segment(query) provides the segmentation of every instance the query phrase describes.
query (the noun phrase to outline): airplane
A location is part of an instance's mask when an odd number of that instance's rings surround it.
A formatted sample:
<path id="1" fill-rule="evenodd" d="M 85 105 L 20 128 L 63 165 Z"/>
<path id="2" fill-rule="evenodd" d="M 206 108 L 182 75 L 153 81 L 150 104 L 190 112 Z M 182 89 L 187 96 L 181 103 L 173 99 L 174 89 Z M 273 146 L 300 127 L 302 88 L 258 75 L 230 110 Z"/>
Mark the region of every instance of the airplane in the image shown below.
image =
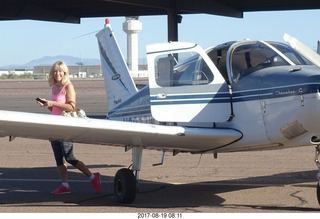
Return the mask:
<path id="1" fill-rule="evenodd" d="M 202 50 L 200 45 L 189 42 L 170 42 L 147 45 L 146 49 L 148 62 L 149 84 L 141 89 L 137 88 L 130 74 L 110 24 L 106 23 L 103 29 L 96 34 L 107 93 L 108 111 L 105 119 L 65 117 L 34 113 L 0 110 L 0 137 L 9 137 L 9 141 L 17 137 L 49 140 L 56 139 L 84 143 L 121 147 L 132 153 L 132 164 L 127 168 L 120 168 L 114 176 L 114 193 L 118 203 L 134 203 L 139 185 L 139 172 L 141 171 L 142 153 L 144 149 L 159 150 L 164 154 L 170 152 L 174 156 L 180 153 L 201 154 L 213 154 L 216 158 L 219 153 L 229 153 L 243 151 L 273 150 L 294 147 L 316 145 L 316 163 L 319 168 L 317 190 L 317 197 L 320 205 L 320 167 L 319 163 L 320 145 L 320 131 L 318 127 L 318 116 L 320 104 L 320 56 L 291 35 L 285 34 L 284 39 L 288 44 L 273 41 L 245 40 L 228 42 Z"/>

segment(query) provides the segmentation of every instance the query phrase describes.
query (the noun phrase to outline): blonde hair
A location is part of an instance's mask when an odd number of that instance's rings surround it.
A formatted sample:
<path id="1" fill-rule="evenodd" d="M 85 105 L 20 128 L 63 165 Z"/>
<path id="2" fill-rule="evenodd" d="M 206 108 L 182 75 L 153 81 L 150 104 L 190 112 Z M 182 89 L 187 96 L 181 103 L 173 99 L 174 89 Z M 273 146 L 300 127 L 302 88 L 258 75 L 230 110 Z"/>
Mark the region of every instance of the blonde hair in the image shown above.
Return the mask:
<path id="1" fill-rule="evenodd" d="M 65 85 L 65 84 L 70 82 L 69 74 L 69 70 L 67 65 L 62 61 L 56 61 L 52 66 L 50 71 L 49 76 L 48 82 L 51 87 L 55 85 L 57 82 L 54 77 L 54 73 L 56 70 L 60 70 L 64 72 L 64 75 L 62 80 L 62 84 Z"/>

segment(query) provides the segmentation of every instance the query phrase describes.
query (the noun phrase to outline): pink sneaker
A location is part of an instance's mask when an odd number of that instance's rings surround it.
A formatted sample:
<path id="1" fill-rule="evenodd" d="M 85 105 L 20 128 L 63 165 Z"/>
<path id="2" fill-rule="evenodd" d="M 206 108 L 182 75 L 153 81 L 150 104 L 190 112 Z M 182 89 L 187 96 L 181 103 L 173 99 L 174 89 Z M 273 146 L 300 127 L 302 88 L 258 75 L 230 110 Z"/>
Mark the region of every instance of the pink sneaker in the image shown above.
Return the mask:
<path id="1" fill-rule="evenodd" d="M 66 187 L 62 185 L 61 184 L 58 188 L 51 192 L 52 195 L 56 195 L 67 194 L 71 193 L 71 189 L 70 187 Z"/>
<path id="2" fill-rule="evenodd" d="M 92 186 L 94 187 L 96 193 L 99 193 L 101 188 L 101 177 L 100 173 L 94 173 L 95 178 L 91 181 Z"/>

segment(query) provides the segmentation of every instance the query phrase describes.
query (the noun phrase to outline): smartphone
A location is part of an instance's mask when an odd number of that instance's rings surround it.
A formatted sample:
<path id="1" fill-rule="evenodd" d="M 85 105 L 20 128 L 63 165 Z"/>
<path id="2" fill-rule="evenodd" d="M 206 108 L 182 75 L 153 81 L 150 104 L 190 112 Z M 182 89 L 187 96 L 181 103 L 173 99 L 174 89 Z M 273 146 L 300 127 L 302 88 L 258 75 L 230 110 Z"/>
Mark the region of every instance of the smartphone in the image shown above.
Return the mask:
<path id="1" fill-rule="evenodd" d="M 47 103 L 45 102 L 47 101 L 42 100 L 41 98 L 37 97 L 36 100 L 43 104 Z"/>

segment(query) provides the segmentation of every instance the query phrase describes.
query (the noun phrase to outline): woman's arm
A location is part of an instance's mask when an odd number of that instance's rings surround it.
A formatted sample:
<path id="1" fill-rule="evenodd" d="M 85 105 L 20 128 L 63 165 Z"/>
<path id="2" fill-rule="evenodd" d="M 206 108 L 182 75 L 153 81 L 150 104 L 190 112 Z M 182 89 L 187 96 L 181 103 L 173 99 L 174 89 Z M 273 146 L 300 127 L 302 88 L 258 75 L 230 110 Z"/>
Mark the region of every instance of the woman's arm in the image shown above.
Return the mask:
<path id="1" fill-rule="evenodd" d="M 71 109 L 69 110 L 71 110 L 76 107 L 76 93 L 74 87 L 72 83 L 69 83 L 66 87 L 66 101 L 67 105 L 71 105 Z"/>

